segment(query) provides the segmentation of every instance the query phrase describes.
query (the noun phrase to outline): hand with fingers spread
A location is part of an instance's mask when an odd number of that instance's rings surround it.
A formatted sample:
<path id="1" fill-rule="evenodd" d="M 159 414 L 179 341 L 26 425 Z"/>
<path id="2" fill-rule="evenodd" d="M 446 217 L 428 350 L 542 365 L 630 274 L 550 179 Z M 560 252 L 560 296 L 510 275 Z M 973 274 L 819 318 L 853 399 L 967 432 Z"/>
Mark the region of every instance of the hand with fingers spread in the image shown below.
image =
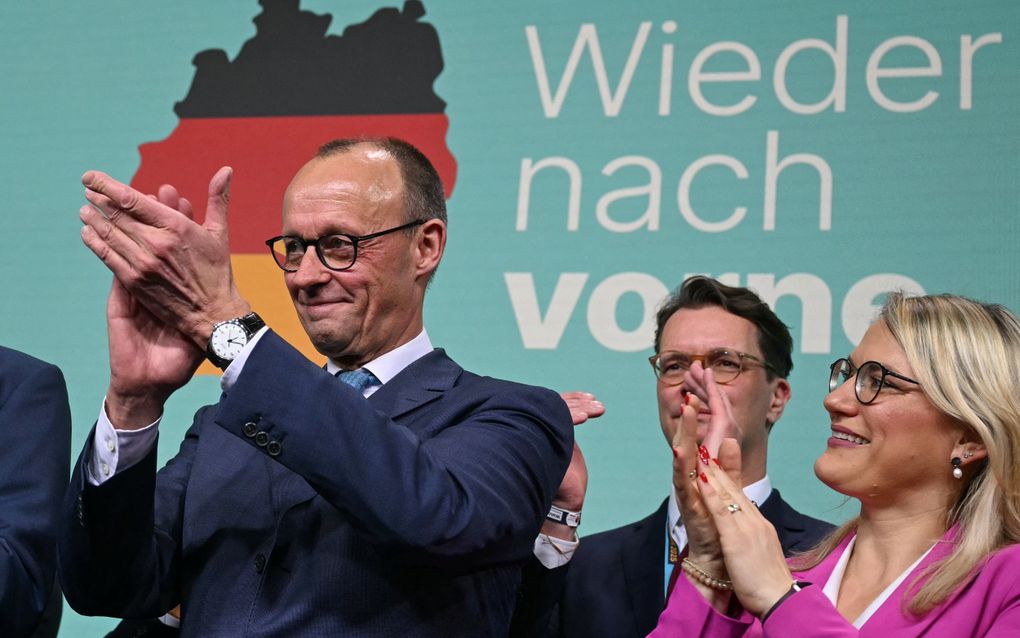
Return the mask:
<path id="1" fill-rule="evenodd" d="M 227 220 L 231 170 L 224 166 L 210 180 L 206 217 L 202 225 L 191 219 L 191 205 L 170 187 L 163 186 L 158 197 L 149 197 L 101 172 L 89 170 L 82 178 L 88 203 L 80 209 L 83 241 L 108 267 L 130 295 L 159 320 L 187 336 L 199 347 L 204 347 L 213 324 L 221 320 L 245 314 L 249 307 L 237 292 L 231 272 Z"/>

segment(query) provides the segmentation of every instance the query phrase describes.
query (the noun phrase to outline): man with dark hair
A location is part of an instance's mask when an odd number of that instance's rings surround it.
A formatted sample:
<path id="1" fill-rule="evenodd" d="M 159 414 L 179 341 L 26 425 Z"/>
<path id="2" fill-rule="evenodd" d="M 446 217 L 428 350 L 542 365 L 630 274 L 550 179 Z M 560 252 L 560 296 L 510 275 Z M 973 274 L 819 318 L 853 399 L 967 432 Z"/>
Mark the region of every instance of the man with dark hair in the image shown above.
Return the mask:
<path id="1" fill-rule="evenodd" d="M 656 316 L 655 353 L 650 359 L 657 382 L 660 425 L 670 446 L 683 405 L 684 374 L 692 365 L 711 369 L 739 430 L 727 434 L 740 440 L 744 490 L 776 528 L 786 553 L 808 549 L 833 526 L 795 511 L 771 485 L 766 473 L 768 433 L 781 416 L 791 394 L 787 378 L 792 367 L 792 339 L 786 326 L 752 290 L 724 285 L 712 278 L 691 277 L 663 302 Z M 686 536 L 673 488 L 657 511 L 640 521 L 587 537 L 577 544 L 573 526 L 547 519 L 535 548 L 538 559 L 529 566 L 521 601 L 514 620 L 514 635 L 623 638 L 644 636 L 653 629 L 665 604 L 667 588 L 685 549 Z M 552 505 L 564 511 L 579 512 L 583 503 L 587 476 L 582 459 L 576 455 Z M 699 436 L 704 436 L 711 415 L 706 404 L 699 416 Z M 556 554 L 550 557 L 547 547 L 552 547 Z"/>
<path id="2" fill-rule="evenodd" d="M 182 636 L 474 636 L 507 634 L 520 572 L 572 452 L 571 420 L 563 400 L 548 390 L 482 377 L 465 371 L 430 343 L 422 321 L 427 282 L 441 261 L 446 241 L 445 204 L 439 179 L 423 155 L 401 141 L 368 139 L 331 143 L 297 172 L 284 195 L 283 234 L 267 241 L 308 337 L 328 361 L 325 370 L 310 363 L 269 329 L 236 290 L 230 270 L 226 217 L 230 169 L 221 169 L 211 180 L 205 223 L 197 225 L 170 186 L 151 199 L 97 171 L 83 175 L 89 206 L 82 207 L 83 241 L 115 274 L 108 306 L 111 378 L 103 410 L 73 473 L 61 538 L 61 576 L 69 604 L 83 614 L 154 618 L 180 602 Z M 219 403 L 200 409 L 176 456 L 157 474 L 155 466 L 156 431 L 165 399 L 188 380 L 204 355 L 225 370 Z"/>

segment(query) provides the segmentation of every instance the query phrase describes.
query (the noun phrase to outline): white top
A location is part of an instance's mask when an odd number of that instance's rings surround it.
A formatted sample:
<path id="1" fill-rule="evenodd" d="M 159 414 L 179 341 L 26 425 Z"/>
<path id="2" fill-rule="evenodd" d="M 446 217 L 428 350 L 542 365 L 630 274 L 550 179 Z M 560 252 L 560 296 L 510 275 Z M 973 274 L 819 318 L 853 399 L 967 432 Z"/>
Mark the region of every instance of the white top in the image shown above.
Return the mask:
<path id="1" fill-rule="evenodd" d="M 886 601 L 903 581 L 919 564 L 935 546 L 934 543 L 931 548 L 924 552 L 914 563 L 909 566 L 891 583 L 884 589 L 852 623 L 854 627 L 860 629 L 865 623 Z M 823 592 L 835 608 L 838 600 L 842 580 L 845 574 L 846 567 L 855 547 L 856 536 L 848 544 L 823 588 Z"/>
<path id="2" fill-rule="evenodd" d="M 104 400 L 95 430 L 92 458 L 87 469 L 89 482 L 93 485 L 100 485 L 118 472 L 129 468 L 143 459 L 155 445 L 158 428 L 161 418 L 144 428 L 133 430 L 117 430 L 106 414 Z M 409 365 L 432 351 L 433 347 L 425 329 L 415 338 L 384 354 L 363 366 L 374 374 L 382 383 L 366 387 L 362 394 L 367 398 Z M 225 393 L 233 386 L 241 372 L 251 352 L 268 329 L 264 327 L 255 334 L 252 339 L 226 369 L 221 378 L 221 388 Z M 342 370 L 331 359 L 326 366 L 327 371 L 334 374 Z"/>

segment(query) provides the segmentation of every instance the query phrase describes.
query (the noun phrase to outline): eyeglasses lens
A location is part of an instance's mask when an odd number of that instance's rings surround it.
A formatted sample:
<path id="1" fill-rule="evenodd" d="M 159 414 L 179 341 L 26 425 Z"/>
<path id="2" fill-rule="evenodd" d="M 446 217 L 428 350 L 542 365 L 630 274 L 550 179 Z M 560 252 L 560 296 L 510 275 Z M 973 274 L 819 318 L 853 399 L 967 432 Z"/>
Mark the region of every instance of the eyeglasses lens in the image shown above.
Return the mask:
<path id="1" fill-rule="evenodd" d="M 877 396 L 882 386 L 883 380 L 883 371 L 881 367 L 874 362 L 867 362 L 858 369 L 855 386 L 855 391 L 858 399 L 861 403 L 866 404 L 871 403 Z"/>

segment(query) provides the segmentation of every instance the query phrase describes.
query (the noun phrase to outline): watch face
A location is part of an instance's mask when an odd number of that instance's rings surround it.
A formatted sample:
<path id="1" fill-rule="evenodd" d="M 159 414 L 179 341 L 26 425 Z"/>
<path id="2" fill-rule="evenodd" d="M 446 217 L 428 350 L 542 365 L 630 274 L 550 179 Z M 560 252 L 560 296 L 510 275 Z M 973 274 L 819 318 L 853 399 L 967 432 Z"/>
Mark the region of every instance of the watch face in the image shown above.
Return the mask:
<path id="1" fill-rule="evenodd" d="M 239 324 L 232 322 L 226 322 L 218 326 L 212 334 L 209 346 L 212 352 L 217 356 L 226 360 L 233 360 L 241 351 L 248 342 L 248 336 L 246 332 Z"/>

